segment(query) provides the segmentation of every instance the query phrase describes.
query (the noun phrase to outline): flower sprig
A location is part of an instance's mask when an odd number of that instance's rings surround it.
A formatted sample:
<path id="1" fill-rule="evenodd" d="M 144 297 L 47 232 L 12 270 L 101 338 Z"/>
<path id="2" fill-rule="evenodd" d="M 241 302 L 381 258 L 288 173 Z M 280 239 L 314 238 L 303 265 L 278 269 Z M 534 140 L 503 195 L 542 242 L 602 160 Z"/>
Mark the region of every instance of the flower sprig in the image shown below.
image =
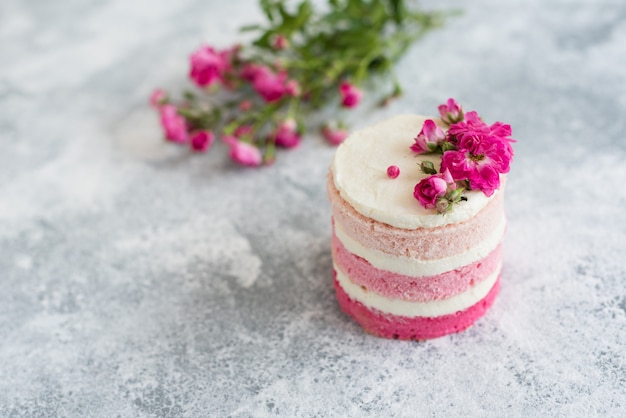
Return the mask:
<path id="1" fill-rule="evenodd" d="M 440 213 L 448 212 L 458 203 L 468 199 L 463 195 L 466 190 L 478 190 L 490 197 L 500 186 L 500 175 L 508 173 L 514 153 L 511 143 L 516 141 L 509 137 L 512 133 L 510 125 L 499 122 L 487 126 L 475 111 L 464 112 L 461 106 L 452 98 L 438 107 L 442 128 L 432 119 L 427 119 L 409 149 L 419 154 L 433 153 L 442 155 L 439 172 L 431 161 L 423 161 L 420 168 L 428 177 L 421 180 L 414 188 L 414 196 L 423 207 L 430 209 L 435 209 Z"/>
<path id="2" fill-rule="evenodd" d="M 401 94 L 402 90 L 393 73 L 393 65 L 413 42 L 443 22 L 444 14 L 409 9 L 403 0 L 329 0 L 325 13 L 316 13 L 310 0 L 300 0 L 296 4 L 282 0 L 258 0 L 267 20 L 266 24 L 246 26 L 241 30 L 255 32 L 257 36 L 252 43 L 220 49 L 205 44 L 190 56 L 189 77 L 198 90 L 185 92 L 182 99 L 176 101 L 159 88 L 152 94 L 151 103 L 158 111 L 166 139 L 174 143 L 189 144 L 194 151 L 203 152 L 208 150 L 218 136 L 228 145 L 230 158 L 241 165 L 256 166 L 274 162 L 277 148 L 293 148 L 299 145 L 304 131 L 312 128 L 310 114 L 326 106 L 338 106 L 332 112 L 341 119 L 328 121 L 319 127 L 324 138 L 333 145 L 341 143 L 348 133 L 341 109 L 352 109 L 359 104 L 373 76 L 385 76 L 388 87 L 380 103 L 385 103 Z"/>

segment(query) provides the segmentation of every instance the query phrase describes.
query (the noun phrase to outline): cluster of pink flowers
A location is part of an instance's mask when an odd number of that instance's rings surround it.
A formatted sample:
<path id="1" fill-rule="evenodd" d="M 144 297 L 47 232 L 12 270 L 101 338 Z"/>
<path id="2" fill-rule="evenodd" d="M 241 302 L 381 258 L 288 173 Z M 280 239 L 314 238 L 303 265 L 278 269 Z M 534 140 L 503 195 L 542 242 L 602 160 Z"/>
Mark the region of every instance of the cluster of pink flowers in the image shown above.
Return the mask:
<path id="1" fill-rule="evenodd" d="M 439 172 L 430 164 L 422 163 L 422 170 L 430 176 L 423 179 L 415 186 L 414 196 L 422 206 L 443 213 L 452 209 L 455 204 L 466 199 L 463 195 L 463 190 L 478 190 L 490 197 L 500 186 L 500 175 L 509 172 L 513 154 L 510 125 L 499 122 L 489 125 L 482 121 L 475 111 L 464 112 L 461 106 L 453 99 L 448 99 L 447 103 L 439 106 L 440 119 L 444 129 L 431 119 L 426 120 L 421 130 L 415 138 L 411 150 L 419 154 L 428 153 L 437 153 L 442 154 Z"/>
<path id="2" fill-rule="evenodd" d="M 194 84 L 206 93 L 214 93 L 221 85 L 233 100 L 224 100 L 225 106 L 215 106 L 216 110 L 212 113 L 208 110 L 210 106 L 200 106 L 193 98 L 176 106 L 161 89 L 155 90 L 150 99 L 152 106 L 158 110 L 165 138 L 174 143 L 189 145 L 194 152 L 205 152 L 210 149 L 217 134 L 229 148 L 228 154 L 234 162 L 247 166 L 255 166 L 274 162 L 274 147 L 293 148 L 299 145 L 304 131 L 304 123 L 294 110 L 298 108 L 298 104 L 308 100 L 307 90 L 278 62 L 268 65 L 257 59 L 245 59 L 240 45 L 222 51 L 209 46 L 202 46 L 190 56 L 189 77 Z M 352 108 L 359 104 L 363 94 L 356 86 L 345 80 L 336 87 L 340 106 Z M 348 132 L 341 126 L 326 124 L 322 130 L 322 135 L 331 145 L 339 145 L 345 138 Z M 291 45 L 286 37 L 279 35 L 272 40 L 273 48 L 277 51 L 287 49 Z"/>

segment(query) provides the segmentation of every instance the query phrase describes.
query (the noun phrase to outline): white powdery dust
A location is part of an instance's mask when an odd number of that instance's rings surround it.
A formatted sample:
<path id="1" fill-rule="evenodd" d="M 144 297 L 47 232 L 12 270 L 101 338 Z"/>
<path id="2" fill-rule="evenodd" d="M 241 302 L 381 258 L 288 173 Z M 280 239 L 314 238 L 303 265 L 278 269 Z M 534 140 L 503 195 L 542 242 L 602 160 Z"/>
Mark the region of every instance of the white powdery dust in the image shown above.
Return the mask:
<path id="1" fill-rule="evenodd" d="M 29 270 L 31 269 L 33 264 L 33 260 L 31 256 L 24 254 L 20 254 L 15 257 L 15 266 L 16 266 L 21 269 L 25 270 Z"/>
<path id="2" fill-rule="evenodd" d="M 117 143 L 122 151 L 126 152 L 133 157 L 146 161 L 156 162 L 165 160 L 179 154 L 182 150 L 186 151 L 186 148 L 173 146 L 171 143 L 163 139 L 163 134 L 160 128 L 158 112 L 153 109 L 144 107 L 130 113 L 121 120 L 119 125 L 114 133 Z"/>
<path id="3" fill-rule="evenodd" d="M 228 220 L 218 220 L 207 217 L 199 217 L 187 223 L 173 227 L 162 227 L 142 233 L 138 236 L 120 240 L 113 245 L 117 250 L 151 258 L 152 265 L 170 271 L 174 271 L 191 263 L 201 260 L 203 264 L 208 264 L 212 266 L 219 266 L 219 271 L 235 278 L 240 286 L 246 288 L 252 286 L 260 275 L 262 263 L 260 258 L 253 251 L 248 240 L 237 231 Z"/>
<path id="4" fill-rule="evenodd" d="M 109 206 L 117 192 L 124 188 L 128 177 L 126 166 L 113 158 L 113 149 L 110 139 L 94 124 L 79 127 L 67 144 L 62 153 L 30 171 L 24 171 L 0 188 L 0 222 L 15 225 L 28 222 L 36 217 L 50 218 L 59 213 L 81 211 L 99 211 Z"/>

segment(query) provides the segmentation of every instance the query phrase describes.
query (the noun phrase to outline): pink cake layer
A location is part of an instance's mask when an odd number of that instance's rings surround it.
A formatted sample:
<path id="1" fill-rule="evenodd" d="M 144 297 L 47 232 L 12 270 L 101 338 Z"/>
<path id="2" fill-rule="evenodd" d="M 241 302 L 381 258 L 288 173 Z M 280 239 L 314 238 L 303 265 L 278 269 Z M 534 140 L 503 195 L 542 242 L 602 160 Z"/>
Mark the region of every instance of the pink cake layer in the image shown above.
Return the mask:
<path id="1" fill-rule="evenodd" d="M 463 331 L 473 324 L 476 320 L 483 316 L 494 301 L 499 289 L 500 277 L 486 296 L 474 305 L 462 311 L 452 314 L 435 317 L 408 317 L 388 314 L 368 308 L 361 303 L 350 298 L 337 281 L 335 272 L 334 286 L 339 304 L 343 312 L 352 317 L 369 333 L 384 338 L 392 338 L 404 340 L 425 340 Z"/>
<path id="2" fill-rule="evenodd" d="M 392 255 L 401 255 L 423 260 L 430 260 L 444 258 L 462 253 L 488 239 L 502 221 L 504 215 L 503 204 L 503 189 L 498 193 L 477 215 L 465 222 L 430 228 L 406 229 L 397 228 L 366 217 L 359 213 L 341 197 L 335 186 L 331 175 L 328 179 L 327 188 L 334 219 L 340 224 L 345 233 L 365 247 L 377 250 Z"/>
<path id="3" fill-rule="evenodd" d="M 379 269 L 373 266 L 366 260 L 348 251 L 333 233 L 331 246 L 333 258 L 342 271 L 347 275 L 352 282 L 380 295 L 392 299 L 402 299 L 407 301 L 422 302 L 445 299 L 461 293 L 485 279 L 497 268 L 500 262 L 502 253 L 501 245 L 499 245 L 485 258 L 455 270 L 432 276 L 412 277 Z"/>

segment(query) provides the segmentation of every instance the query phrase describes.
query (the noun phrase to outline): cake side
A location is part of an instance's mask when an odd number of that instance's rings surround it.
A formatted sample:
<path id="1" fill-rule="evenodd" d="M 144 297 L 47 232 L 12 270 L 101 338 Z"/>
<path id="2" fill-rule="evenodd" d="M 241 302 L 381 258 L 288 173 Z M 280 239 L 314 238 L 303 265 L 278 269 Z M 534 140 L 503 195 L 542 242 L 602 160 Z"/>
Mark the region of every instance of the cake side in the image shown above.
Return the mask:
<path id="1" fill-rule="evenodd" d="M 331 244 L 336 295 L 342 310 L 352 317 L 368 332 L 383 337 L 405 339 L 428 339 L 464 330 L 480 318 L 493 303 L 498 292 L 502 267 L 502 240 L 506 227 L 504 208 L 504 185 L 513 153 L 510 143 L 510 126 L 497 122 L 491 126 L 484 124 L 475 112 L 465 113 L 451 98 L 446 104 L 439 107 L 441 119 L 412 115 L 399 116 L 353 133 L 337 150 L 329 171 L 327 190 L 332 212 L 332 233 Z"/>
<path id="2" fill-rule="evenodd" d="M 506 222 L 503 209 L 501 192 L 475 216 L 461 223 L 428 228 L 404 229 L 387 225 L 363 216 L 342 199 L 329 175 L 328 193 L 333 215 L 332 251 L 335 289 L 340 308 L 355 320 L 369 333 L 382 337 L 402 339 L 429 339 L 464 330 L 482 316 L 495 300 L 502 264 L 501 242 Z M 438 253 L 431 249 L 446 242 L 457 243 Z M 465 241 L 454 239 L 464 233 L 472 235 Z M 350 231 L 339 220 L 349 219 Z M 389 247 L 381 246 L 380 242 L 390 242 Z"/>
<path id="3" fill-rule="evenodd" d="M 334 269 L 337 282 L 351 299 L 357 300 L 368 308 L 387 314 L 397 315 L 407 317 L 435 317 L 452 314 L 467 309 L 486 296 L 495 283 L 501 271 L 501 265 L 499 261 L 495 269 L 481 280 L 460 293 L 444 298 L 420 302 L 413 301 L 402 298 L 390 298 L 368 289 L 355 283 L 352 279 L 335 264 Z"/>
<path id="4" fill-rule="evenodd" d="M 361 286 L 365 289 L 390 298 L 418 302 L 423 302 L 448 298 L 465 291 L 475 284 L 483 280 L 499 266 L 502 256 L 502 246 L 498 245 L 493 251 L 484 258 L 454 270 L 450 270 L 436 275 L 415 277 L 396 273 L 374 267 L 364 258 L 357 256 L 345 249 L 339 240 L 333 237 L 331 246 L 333 259 L 337 267 L 346 273 L 355 284 Z"/>
<path id="5" fill-rule="evenodd" d="M 348 237 L 368 248 L 392 255 L 409 257 L 422 260 L 440 259 L 458 254 L 480 245 L 483 242 L 493 238 L 495 230 L 502 231 L 505 222 L 503 204 L 503 187 L 488 200 L 487 204 L 471 218 L 461 222 L 444 224 L 434 227 L 424 227 L 412 229 L 399 228 L 367 217 L 360 213 L 348 202 L 343 199 L 335 184 L 332 169 L 327 182 L 327 192 L 330 203 L 334 221 Z M 447 215 L 437 215 L 445 220 Z M 488 249 L 494 249 L 495 245 Z M 389 183 L 389 179 L 384 180 Z"/>
<path id="6" fill-rule="evenodd" d="M 349 297 L 335 279 L 334 285 L 338 302 L 342 311 L 354 319 L 366 332 L 379 337 L 406 340 L 423 340 L 441 337 L 453 333 L 461 332 L 469 327 L 482 317 L 493 303 L 499 290 L 499 278 L 484 298 L 465 310 L 451 314 L 435 317 L 406 317 L 399 315 L 388 314 L 366 307 L 362 302 Z"/>

